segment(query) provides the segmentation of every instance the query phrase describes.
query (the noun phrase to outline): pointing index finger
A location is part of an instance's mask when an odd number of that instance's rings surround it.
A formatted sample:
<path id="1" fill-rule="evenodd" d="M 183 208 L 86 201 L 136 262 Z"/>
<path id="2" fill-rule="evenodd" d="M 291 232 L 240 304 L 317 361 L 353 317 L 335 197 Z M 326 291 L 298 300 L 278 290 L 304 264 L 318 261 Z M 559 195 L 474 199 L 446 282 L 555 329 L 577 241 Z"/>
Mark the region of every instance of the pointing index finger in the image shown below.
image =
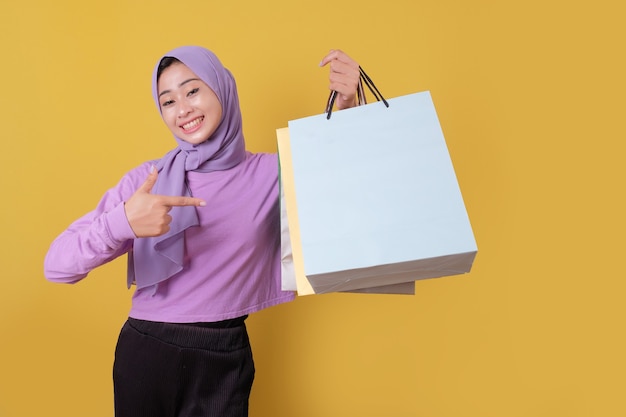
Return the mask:
<path id="1" fill-rule="evenodd" d="M 160 196 L 160 200 L 163 205 L 171 207 L 178 206 L 199 206 L 201 207 L 206 206 L 206 202 L 201 199 L 193 197 L 173 196 Z"/>

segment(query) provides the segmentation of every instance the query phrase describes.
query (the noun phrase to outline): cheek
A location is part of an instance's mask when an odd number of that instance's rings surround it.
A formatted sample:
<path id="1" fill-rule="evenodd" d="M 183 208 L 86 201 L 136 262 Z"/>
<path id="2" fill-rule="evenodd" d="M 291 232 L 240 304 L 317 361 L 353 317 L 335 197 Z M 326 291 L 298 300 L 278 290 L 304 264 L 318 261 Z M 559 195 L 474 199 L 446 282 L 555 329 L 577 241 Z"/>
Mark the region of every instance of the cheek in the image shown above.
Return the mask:
<path id="1" fill-rule="evenodd" d="M 172 111 L 168 109 L 165 109 L 167 110 L 161 112 L 161 116 L 163 120 L 167 126 L 171 126 L 175 125 L 176 119 L 176 118 Z"/>
<path id="2" fill-rule="evenodd" d="M 218 121 L 220 121 L 222 118 L 223 113 L 223 109 L 220 103 L 219 102 L 215 102 L 217 103 L 214 103 L 214 110 Z"/>

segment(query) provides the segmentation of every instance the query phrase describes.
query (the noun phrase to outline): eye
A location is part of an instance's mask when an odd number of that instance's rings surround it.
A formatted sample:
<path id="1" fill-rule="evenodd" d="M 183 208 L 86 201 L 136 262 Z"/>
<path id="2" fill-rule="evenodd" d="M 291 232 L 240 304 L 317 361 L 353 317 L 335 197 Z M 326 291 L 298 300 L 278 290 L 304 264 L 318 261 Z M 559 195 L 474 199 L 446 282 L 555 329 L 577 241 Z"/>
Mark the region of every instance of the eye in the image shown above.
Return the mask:
<path id="1" fill-rule="evenodd" d="M 175 102 L 172 100 L 168 100 L 161 103 L 161 107 L 165 107 L 169 106 Z"/>
<path id="2" fill-rule="evenodd" d="M 189 91 L 187 95 L 190 96 L 195 94 L 198 93 L 199 89 L 199 88 L 196 87 Z"/>

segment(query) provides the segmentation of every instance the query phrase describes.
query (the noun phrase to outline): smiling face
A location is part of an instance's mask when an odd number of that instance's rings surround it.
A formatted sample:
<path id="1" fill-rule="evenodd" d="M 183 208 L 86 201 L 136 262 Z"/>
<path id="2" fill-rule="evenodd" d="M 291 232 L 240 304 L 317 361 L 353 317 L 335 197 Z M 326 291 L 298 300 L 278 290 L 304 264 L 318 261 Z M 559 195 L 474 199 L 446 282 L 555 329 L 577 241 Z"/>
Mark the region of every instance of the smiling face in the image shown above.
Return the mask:
<path id="1" fill-rule="evenodd" d="M 209 86 L 196 75 L 185 65 L 179 62 L 175 62 L 165 69 L 159 77 L 157 86 L 162 117 L 167 126 L 175 136 L 193 145 L 197 145 L 209 139 L 221 122 L 222 114 L 222 107 L 217 96 Z"/>

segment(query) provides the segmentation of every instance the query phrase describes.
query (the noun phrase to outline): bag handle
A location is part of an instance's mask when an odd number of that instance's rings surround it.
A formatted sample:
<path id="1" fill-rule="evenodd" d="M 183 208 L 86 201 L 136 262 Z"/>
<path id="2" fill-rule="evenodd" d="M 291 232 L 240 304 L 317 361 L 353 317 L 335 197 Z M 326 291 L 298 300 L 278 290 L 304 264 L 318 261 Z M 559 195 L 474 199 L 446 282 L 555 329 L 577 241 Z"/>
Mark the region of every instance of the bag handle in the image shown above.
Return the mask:
<path id="1" fill-rule="evenodd" d="M 359 73 L 360 71 L 359 81 L 357 87 L 357 105 L 359 106 L 367 104 L 367 102 L 363 87 L 363 83 L 365 83 L 371 92 L 378 101 L 382 101 L 386 107 L 390 107 L 388 103 L 374 84 L 370 77 L 364 71 L 360 65 L 359 67 Z M 330 94 L 328 99 L 326 108 L 325 112 L 327 115 L 327 120 L 331 118 L 332 111 L 336 98 L 337 92 L 333 90 Z"/>

